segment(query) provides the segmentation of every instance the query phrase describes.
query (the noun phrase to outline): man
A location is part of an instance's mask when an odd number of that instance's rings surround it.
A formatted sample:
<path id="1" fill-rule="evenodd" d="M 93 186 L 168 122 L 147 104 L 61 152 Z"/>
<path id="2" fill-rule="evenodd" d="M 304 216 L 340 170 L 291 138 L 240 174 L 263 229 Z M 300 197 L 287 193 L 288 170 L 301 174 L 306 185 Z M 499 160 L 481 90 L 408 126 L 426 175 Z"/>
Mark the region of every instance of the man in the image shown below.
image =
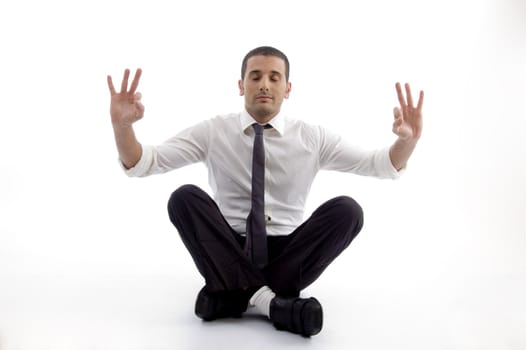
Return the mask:
<path id="1" fill-rule="evenodd" d="M 303 215 L 307 195 L 318 169 L 330 169 L 383 178 L 397 178 L 411 155 L 421 134 L 423 91 L 414 107 L 409 85 L 405 85 L 405 98 L 400 84 L 395 84 L 400 106 L 394 110 L 393 132 L 399 137 L 391 147 L 371 152 L 351 147 L 338 136 L 322 128 L 288 118 L 280 113 L 282 102 L 290 95 L 289 61 L 281 51 L 271 47 L 259 47 L 249 52 L 243 60 L 239 85 L 240 95 L 244 97 L 245 107 L 242 112 L 221 116 L 202 122 L 181 132 L 157 147 L 141 145 L 136 139 L 132 125 L 144 115 L 141 94 L 136 92 L 142 71 L 138 69 L 129 89 L 129 70 L 125 71 L 120 92 L 116 92 L 110 75 L 108 81 L 111 98 L 110 113 L 120 160 L 128 176 L 144 176 L 166 172 L 196 162 L 204 162 L 207 166 L 214 199 L 196 186 L 186 184 L 172 193 L 168 205 L 169 217 L 179 232 L 205 282 L 197 297 L 194 311 L 203 321 L 227 317 L 240 317 L 250 307 L 269 318 L 276 328 L 307 336 L 319 334 L 323 321 L 322 307 L 316 298 L 299 298 L 301 291 L 317 279 L 325 269 L 351 242 L 361 230 L 363 223 L 362 209 L 352 198 L 343 196 L 332 199 L 322 205 L 303 223 Z"/>

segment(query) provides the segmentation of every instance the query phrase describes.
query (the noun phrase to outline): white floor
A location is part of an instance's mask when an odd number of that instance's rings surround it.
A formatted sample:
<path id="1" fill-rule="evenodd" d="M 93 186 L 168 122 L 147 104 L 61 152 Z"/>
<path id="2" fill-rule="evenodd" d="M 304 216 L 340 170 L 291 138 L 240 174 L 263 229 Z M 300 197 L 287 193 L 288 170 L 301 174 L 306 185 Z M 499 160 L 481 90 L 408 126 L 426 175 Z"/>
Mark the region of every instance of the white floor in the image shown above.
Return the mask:
<path id="1" fill-rule="evenodd" d="M 348 267 L 358 263 L 349 257 L 342 257 L 340 261 L 331 266 L 317 283 L 304 292 L 309 295 L 314 295 L 323 303 L 325 314 L 324 328 L 320 334 L 309 339 L 276 330 L 263 318 L 253 315 L 237 320 L 227 320 L 205 323 L 193 315 L 193 303 L 201 282 L 189 262 L 170 273 L 157 273 L 107 272 L 87 266 L 63 266 L 47 272 L 3 273 L 0 292 L 0 350 L 16 350 L 153 349 L 247 349 L 246 342 L 251 342 L 250 349 L 454 349 L 512 349 L 521 350 L 526 348 L 526 303 L 525 299 L 526 283 L 524 276 L 460 275 L 425 277 L 415 275 L 412 283 L 406 272 L 393 276 L 382 275 L 378 280 L 360 272 L 360 267 Z M 338 282 L 337 276 L 348 276 L 345 281 Z"/>
<path id="2" fill-rule="evenodd" d="M 0 211 L 4 215 L 0 223 L 0 350 L 89 350 L 246 349 L 249 340 L 251 349 L 392 349 L 525 350 L 526 346 L 526 268 L 523 204 L 510 205 L 498 192 L 467 202 L 457 195 L 456 187 L 436 187 L 413 181 L 416 175 L 406 174 L 409 178 L 398 183 L 357 180 L 361 186 L 352 188 L 365 210 L 366 223 L 362 232 L 350 246 L 304 294 L 318 297 L 324 308 L 324 328 L 320 334 L 309 339 L 275 330 L 269 322 L 258 317 L 204 323 L 193 314 L 195 297 L 203 282 L 174 228 L 167 218 L 164 198 L 173 184 L 158 188 L 150 185 L 164 180 L 123 181 L 117 176 L 111 188 L 88 187 L 81 192 L 42 186 L 38 183 L 14 196 Z M 316 187 L 312 203 L 322 203 L 321 189 L 325 196 L 332 196 L 345 186 L 343 182 L 338 187 Z M 332 181 L 340 179 L 331 173 Z M 31 209 L 26 198 L 32 198 Z M 478 186 L 471 192 L 480 193 Z"/>

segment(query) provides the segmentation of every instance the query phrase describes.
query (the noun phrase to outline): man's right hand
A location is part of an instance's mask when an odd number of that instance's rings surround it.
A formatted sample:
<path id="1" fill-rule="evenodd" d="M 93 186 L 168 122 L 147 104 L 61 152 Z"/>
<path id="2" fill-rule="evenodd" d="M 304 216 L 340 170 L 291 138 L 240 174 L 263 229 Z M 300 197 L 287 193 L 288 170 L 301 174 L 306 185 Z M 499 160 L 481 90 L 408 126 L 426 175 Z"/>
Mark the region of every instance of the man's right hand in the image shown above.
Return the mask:
<path id="1" fill-rule="evenodd" d="M 114 87 L 111 76 L 108 75 L 107 80 L 111 96 L 110 112 L 111 116 L 111 120 L 114 128 L 126 128 L 131 127 L 133 123 L 141 119 L 144 114 L 144 107 L 141 102 L 142 95 L 138 92 L 136 92 L 142 72 L 142 69 L 137 69 L 133 81 L 128 91 L 128 83 L 130 74 L 130 70 L 126 68 L 121 86 L 121 90 L 118 94 Z"/>
<path id="2" fill-rule="evenodd" d="M 132 124 L 142 118 L 144 114 L 144 107 L 141 102 L 141 94 L 136 91 L 142 71 L 138 68 L 128 91 L 128 83 L 130 71 L 126 68 L 121 86 L 121 91 L 117 93 L 114 87 L 111 76 L 107 76 L 107 80 L 111 96 L 111 100 L 110 111 L 116 143 L 120 159 L 125 168 L 131 168 L 137 164 L 142 156 L 142 146 L 136 139 Z"/>

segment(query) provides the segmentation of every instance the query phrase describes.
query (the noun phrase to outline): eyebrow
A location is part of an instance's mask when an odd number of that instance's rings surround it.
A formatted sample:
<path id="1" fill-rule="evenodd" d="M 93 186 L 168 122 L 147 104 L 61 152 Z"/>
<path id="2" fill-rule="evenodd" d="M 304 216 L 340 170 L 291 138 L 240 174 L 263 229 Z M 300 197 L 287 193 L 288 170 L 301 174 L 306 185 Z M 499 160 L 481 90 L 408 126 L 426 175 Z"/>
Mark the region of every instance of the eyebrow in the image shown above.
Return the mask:
<path id="1" fill-rule="evenodd" d="M 255 75 L 260 74 L 263 72 L 260 70 L 253 70 L 248 73 L 250 75 Z M 283 74 L 281 72 L 273 70 L 272 72 L 271 70 L 271 75 L 277 75 L 282 76 Z"/>

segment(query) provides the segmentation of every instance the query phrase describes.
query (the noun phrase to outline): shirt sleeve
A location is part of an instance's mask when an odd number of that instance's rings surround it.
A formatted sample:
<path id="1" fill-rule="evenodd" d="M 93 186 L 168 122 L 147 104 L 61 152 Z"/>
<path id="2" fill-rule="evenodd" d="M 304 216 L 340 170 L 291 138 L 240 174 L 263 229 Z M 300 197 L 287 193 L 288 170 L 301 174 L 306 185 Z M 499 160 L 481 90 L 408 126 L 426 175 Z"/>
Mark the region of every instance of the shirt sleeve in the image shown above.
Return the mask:
<path id="1" fill-rule="evenodd" d="M 131 177 L 144 177 L 156 174 L 161 174 L 191 164 L 202 161 L 206 158 L 208 151 L 210 125 L 210 121 L 205 121 L 186 129 L 157 146 L 146 145 L 142 146 L 142 155 L 140 160 L 134 167 L 127 169 L 121 164 L 125 174 Z"/>
<path id="2" fill-rule="evenodd" d="M 389 152 L 389 147 L 375 150 L 367 150 L 350 144 L 341 138 L 342 137 L 320 127 L 319 135 L 320 149 L 320 169 L 333 170 L 353 173 L 358 175 L 369 176 L 385 179 L 398 179 L 405 169 L 405 167 L 399 171 L 394 167 L 390 159 Z"/>

